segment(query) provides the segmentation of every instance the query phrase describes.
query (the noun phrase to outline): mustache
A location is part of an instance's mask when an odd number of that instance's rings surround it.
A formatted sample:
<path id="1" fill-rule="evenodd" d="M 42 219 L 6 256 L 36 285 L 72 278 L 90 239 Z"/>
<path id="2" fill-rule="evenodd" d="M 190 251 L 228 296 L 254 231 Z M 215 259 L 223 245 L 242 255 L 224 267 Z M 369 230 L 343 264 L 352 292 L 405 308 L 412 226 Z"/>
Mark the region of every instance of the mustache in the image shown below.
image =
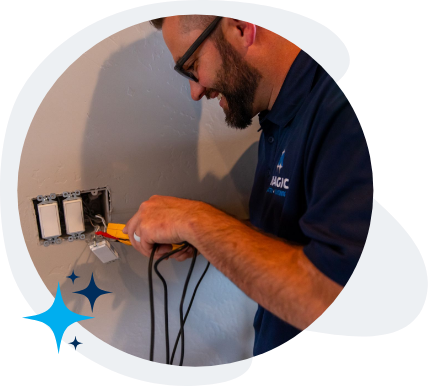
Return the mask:
<path id="1" fill-rule="evenodd" d="M 221 92 L 215 89 L 210 88 L 205 91 L 204 96 L 208 99 L 206 100 L 213 99 L 210 95 L 214 93 L 218 93 L 217 92 L 221 93 Z"/>

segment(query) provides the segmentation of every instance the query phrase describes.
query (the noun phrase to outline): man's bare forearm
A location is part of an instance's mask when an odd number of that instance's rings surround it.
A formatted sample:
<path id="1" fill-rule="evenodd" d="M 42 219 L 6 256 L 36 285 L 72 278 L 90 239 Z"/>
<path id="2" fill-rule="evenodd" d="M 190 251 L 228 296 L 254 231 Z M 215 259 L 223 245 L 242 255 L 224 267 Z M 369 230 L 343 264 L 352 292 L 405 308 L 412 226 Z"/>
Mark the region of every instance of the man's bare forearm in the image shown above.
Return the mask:
<path id="1" fill-rule="evenodd" d="M 277 316 L 299 329 L 304 329 L 323 313 L 341 291 L 342 287 L 320 272 L 305 255 L 301 246 L 290 245 L 279 239 L 264 234 L 248 226 L 242 222 L 208 205 L 201 203 L 201 207 L 192 215 L 184 228 L 183 237 L 194 246 L 219 270 L 224 274 L 252 299 Z"/>

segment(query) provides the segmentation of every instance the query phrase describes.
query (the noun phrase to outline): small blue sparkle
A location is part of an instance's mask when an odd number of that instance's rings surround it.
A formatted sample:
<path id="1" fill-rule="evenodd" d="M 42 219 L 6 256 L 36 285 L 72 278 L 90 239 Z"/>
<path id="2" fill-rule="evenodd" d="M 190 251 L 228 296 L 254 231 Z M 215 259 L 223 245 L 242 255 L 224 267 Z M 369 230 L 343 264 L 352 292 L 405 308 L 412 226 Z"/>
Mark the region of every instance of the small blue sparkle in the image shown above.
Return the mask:
<path id="1" fill-rule="evenodd" d="M 74 346 L 75 348 L 76 351 L 78 345 L 83 344 L 80 342 L 78 342 L 76 336 L 74 340 L 75 341 L 68 343 Z"/>
<path id="2" fill-rule="evenodd" d="M 94 303 L 98 297 L 104 294 L 110 293 L 112 292 L 105 291 L 100 289 L 95 283 L 94 278 L 92 273 L 92 275 L 91 280 L 88 286 L 84 289 L 83 290 L 74 292 L 75 293 L 80 294 L 88 298 L 89 301 L 91 305 L 92 313 L 93 311 Z"/>
<path id="3" fill-rule="evenodd" d="M 76 276 L 74 272 L 74 271 L 73 269 L 73 273 L 70 275 L 66 277 L 69 278 L 72 280 L 73 284 L 74 284 L 75 279 L 79 278 L 79 276 Z"/>

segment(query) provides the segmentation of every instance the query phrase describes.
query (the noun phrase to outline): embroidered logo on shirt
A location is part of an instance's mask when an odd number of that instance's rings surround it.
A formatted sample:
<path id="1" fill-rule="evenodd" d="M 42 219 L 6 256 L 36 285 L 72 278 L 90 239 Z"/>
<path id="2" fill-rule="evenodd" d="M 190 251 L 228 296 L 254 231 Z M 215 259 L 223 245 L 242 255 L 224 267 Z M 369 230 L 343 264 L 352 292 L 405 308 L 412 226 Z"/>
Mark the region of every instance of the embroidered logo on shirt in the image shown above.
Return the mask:
<path id="1" fill-rule="evenodd" d="M 271 180 L 270 185 L 267 191 L 267 193 L 269 193 L 277 195 L 283 197 L 285 197 L 286 192 L 289 188 L 288 184 L 289 180 L 289 179 L 274 175 Z M 277 169 L 279 175 L 280 174 L 283 167 L 284 161 L 285 150 L 284 150 L 281 155 L 281 156 L 277 165 Z"/>
<path id="2" fill-rule="evenodd" d="M 277 169 L 280 174 L 281 171 L 282 166 L 283 168 L 283 164 L 284 158 L 285 150 L 284 150 L 281 155 L 279 162 L 277 166 Z"/>

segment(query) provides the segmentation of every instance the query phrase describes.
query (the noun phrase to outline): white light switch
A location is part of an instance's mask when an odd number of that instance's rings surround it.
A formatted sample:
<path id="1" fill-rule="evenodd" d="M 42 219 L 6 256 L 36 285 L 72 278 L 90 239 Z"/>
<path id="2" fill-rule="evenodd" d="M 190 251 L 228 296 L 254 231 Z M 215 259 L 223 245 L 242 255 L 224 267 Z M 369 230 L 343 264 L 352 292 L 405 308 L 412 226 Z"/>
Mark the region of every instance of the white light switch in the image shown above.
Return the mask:
<path id="1" fill-rule="evenodd" d="M 61 230 L 58 209 L 58 202 L 53 202 L 48 204 L 38 204 L 39 221 L 42 237 L 44 239 L 52 238 L 53 237 L 57 237 L 61 235 Z"/>
<path id="2" fill-rule="evenodd" d="M 75 198 L 77 199 L 63 201 L 64 215 L 66 226 L 66 230 L 67 234 L 71 234 L 75 233 L 84 232 L 85 230 L 83 213 L 82 198 Z"/>

